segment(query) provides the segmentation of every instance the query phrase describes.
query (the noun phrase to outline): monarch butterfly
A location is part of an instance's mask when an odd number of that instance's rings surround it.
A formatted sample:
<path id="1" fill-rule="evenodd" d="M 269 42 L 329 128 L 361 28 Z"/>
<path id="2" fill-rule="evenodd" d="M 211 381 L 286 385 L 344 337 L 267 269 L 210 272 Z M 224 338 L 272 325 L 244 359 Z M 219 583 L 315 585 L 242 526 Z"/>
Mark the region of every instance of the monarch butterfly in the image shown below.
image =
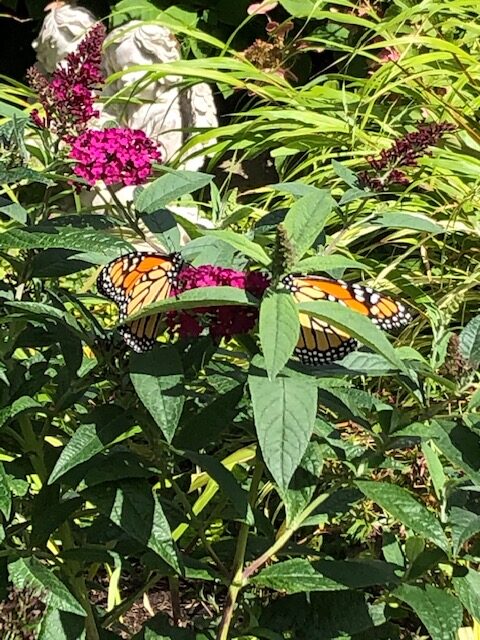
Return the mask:
<path id="1" fill-rule="evenodd" d="M 97 280 L 97 287 L 99 292 L 116 303 L 119 308 L 120 322 L 124 321 L 131 315 L 149 304 L 163 300 L 169 297 L 172 286 L 175 282 L 182 267 L 183 262 L 180 254 L 175 253 L 168 255 L 150 252 L 132 252 L 114 260 L 102 269 Z M 119 330 L 124 340 L 134 351 L 141 352 L 150 349 L 154 344 L 160 323 L 160 314 L 138 319 L 122 326 Z"/>
<path id="2" fill-rule="evenodd" d="M 412 315 L 403 304 L 360 284 L 350 284 L 343 281 L 316 276 L 296 276 L 290 275 L 283 278 L 283 283 L 293 294 L 297 302 L 304 302 L 322 300 L 337 302 L 368 317 L 382 329 L 391 330 L 404 326 L 412 319 Z M 358 346 L 357 341 L 345 332 L 334 327 L 325 322 L 300 312 L 300 337 L 294 353 L 303 363 L 316 365 L 329 363 L 342 358 Z"/>

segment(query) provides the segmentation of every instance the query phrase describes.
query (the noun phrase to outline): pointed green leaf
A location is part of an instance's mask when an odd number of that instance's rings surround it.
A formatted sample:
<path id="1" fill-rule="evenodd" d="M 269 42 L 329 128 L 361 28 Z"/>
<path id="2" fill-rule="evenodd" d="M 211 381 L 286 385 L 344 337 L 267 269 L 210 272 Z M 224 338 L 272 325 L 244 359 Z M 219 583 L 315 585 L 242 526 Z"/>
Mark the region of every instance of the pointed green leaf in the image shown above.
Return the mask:
<path id="1" fill-rule="evenodd" d="M 455 567 L 454 574 L 452 580 L 455 591 L 458 597 L 464 606 L 473 618 L 480 621 L 480 572 L 472 568 L 468 569 L 465 567 Z"/>
<path id="2" fill-rule="evenodd" d="M 53 483 L 68 471 L 91 458 L 102 451 L 133 426 L 132 420 L 123 409 L 114 405 L 107 405 L 102 407 L 98 407 L 85 417 L 86 424 L 82 424 L 73 435 L 63 450 L 49 478 L 49 484 Z"/>
<path id="3" fill-rule="evenodd" d="M 384 482 L 366 481 L 357 481 L 356 484 L 365 495 L 380 506 L 403 524 L 417 533 L 421 534 L 448 553 L 449 543 L 439 521 L 434 514 L 427 509 L 423 504 L 419 502 L 405 489 L 399 486 Z"/>
<path id="4" fill-rule="evenodd" d="M 85 640 L 86 636 L 85 625 L 85 619 L 70 613 L 66 613 L 56 609 L 49 609 L 43 617 L 39 631 L 38 640 Z"/>
<path id="5" fill-rule="evenodd" d="M 171 536 L 171 530 L 160 503 L 148 482 L 135 479 L 112 483 L 106 483 L 87 489 L 84 493 L 88 499 L 96 505 L 101 512 L 130 536 L 153 551 L 178 572 L 180 568 L 179 562 Z"/>
<path id="6" fill-rule="evenodd" d="M 245 255 L 251 258 L 260 264 L 265 266 L 269 266 L 271 261 L 270 258 L 260 245 L 233 231 L 229 230 L 210 230 L 205 232 L 206 237 L 215 237 L 227 243 Z"/>
<path id="7" fill-rule="evenodd" d="M 182 362 L 176 348 L 172 344 L 155 345 L 151 351 L 144 353 L 132 354 L 129 365 L 130 369 L 130 377 L 136 392 L 143 404 L 160 428 L 167 441 L 171 442 L 179 422 L 185 400 L 184 379 Z"/>
<path id="8" fill-rule="evenodd" d="M 277 292 L 273 291 L 264 297 L 260 307 L 259 330 L 261 345 L 269 378 L 273 380 L 285 365 L 292 355 L 299 338 L 300 326 L 298 311 L 294 298 L 287 292 Z"/>
<path id="9" fill-rule="evenodd" d="M 364 588 L 376 585 L 398 584 L 399 579 L 395 574 L 396 566 L 379 560 L 347 560 L 343 561 L 325 560 L 311 562 L 303 558 L 296 558 L 274 564 L 262 570 L 252 581 L 256 585 L 292 593 L 315 591 L 332 591 Z"/>
<path id="10" fill-rule="evenodd" d="M 12 229 L 0 234 L 0 247 L 24 249 L 36 249 L 61 248 L 82 251 L 89 251 L 94 247 L 96 251 L 115 257 L 131 251 L 133 247 L 127 242 L 101 231 L 93 229 L 82 229 L 69 226 L 61 227 L 45 227 L 18 228 Z"/>
<path id="11" fill-rule="evenodd" d="M 480 515 L 462 508 L 456 507 L 452 507 L 449 514 L 449 521 L 451 528 L 452 543 L 454 551 L 454 555 L 457 555 L 464 543 L 468 541 L 471 537 L 480 532 Z"/>
<path id="12" fill-rule="evenodd" d="M 478 315 L 467 324 L 460 334 L 460 350 L 463 357 L 475 364 L 480 363 L 480 315 Z"/>
<path id="13" fill-rule="evenodd" d="M 11 510 L 12 502 L 12 497 L 8 477 L 5 470 L 4 464 L 0 462 L 0 512 L 4 515 L 5 519 L 9 519 Z"/>
<path id="14" fill-rule="evenodd" d="M 312 246 L 324 227 L 330 215 L 335 202 L 328 191 L 324 190 L 317 193 L 310 193 L 297 200 L 292 206 L 286 216 L 284 221 L 284 225 L 288 235 L 294 246 L 297 258 L 301 258 L 308 249 Z"/>
<path id="15" fill-rule="evenodd" d="M 310 501 L 320 480 L 323 463 L 322 446 L 317 442 L 309 442 L 307 448 L 298 468 L 297 468 L 287 489 L 283 489 L 278 486 L 278 491 L 283 502 L 284 502 L 288 524 L 290 524 L 296 516 L 300 514 Z"/>
<path id="16" fill-rule="evenodd" d="M 321 271 L 329 273 L 333 270 L 342 269 L 360 269 L 368 271 L 367 265 L 352 259 L 336 254 L 338 255 L 324 255 L 308 257 L 301 260 L 295 265 L 294 270 L 303 273 L 308 273 Z"/>
<path id="17" fill-rule="evenodd" d="M 387 228 L 406 229 L 414 230 L 434 234 L 444 233 L 445 229 L 426 216 L 421 214 L 411 214 L 398 212 L 385 212 L 373 221 L 373 223 Z"/>
<path id="18" fill-rule="evenodd" d="M 214 179 L 212 175 L 199 172 L 176 170 L 163 175 L 152 182 L 146 187 L 136 192 L 134 200 L 137 211 L 141 213 L 152 213 L 175 201 L 183 195 L 191 193 L 209 184 Z"/>
<path id="19" fill-rule="evenodd" d="M 260 375 L 249 375 L 249 386 L 252 399 L 256 430 L 263 457 L 268 468 L 278 485 L 283 488 L 287 487 L 305 452 L 313 430 L 317 406 L 317 390 L 315 384 L 298 379 L 278 377 L 273 381 Z"/>
<path id="20" fill-rule="evenodd" d="M 258 304 L 258 300 L 244 290 L 235 287 L 225 286 L 217 286 L 213 287 L 203 287 L 186 291 L 176 297 L 172 297 L 165 300 L 148 305 L 140 312 L 128 316 L 130 321 L 154 314 L 173 310 L 184 309 L 193 309 L 199 307 L 207 307 L 225 305 L 255 306 Z"/>
<path id="21" fill-rule="evenodd" d="M 462 623 L 463 610 L 458 599 L 444 590 L 430 585 L 425 586 L 425 590 L 415 586 L 403 584 L 394 591 L 393 595 L 410 606 L 415 612 L 427 629 L 432 640 L 457 640 L 457 633 Z"/>
<path id="22" fill-rule="evenodd" d="M 42 564 L 33 557 L 30 558 L 21 558 L 7 565 L 10 578 L 14 585 L 20 589 L 29 588 L 36 592 L 42 600 L 50 607 L 81 616 L 86 616 L 84 609 L 73 596 L 67 588 L 53 572 L 51 567 Z"/>

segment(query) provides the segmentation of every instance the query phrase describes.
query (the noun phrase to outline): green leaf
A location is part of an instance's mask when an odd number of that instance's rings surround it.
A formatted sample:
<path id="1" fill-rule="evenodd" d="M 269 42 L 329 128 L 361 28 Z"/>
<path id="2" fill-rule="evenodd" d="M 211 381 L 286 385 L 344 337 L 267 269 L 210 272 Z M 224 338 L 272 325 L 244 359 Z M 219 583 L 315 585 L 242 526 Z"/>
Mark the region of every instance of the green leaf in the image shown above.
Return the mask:
<path id="1" fill-rule="evenodd" d="M 212 180 L 213 176 L 206 173 L 176 170 L 163 175 L 152 182 L 146 187 L 136 192 L 134 200 L 135 206 L 138 212 L 143 213 L 152 213 L 175 201 L 183 195 L 191 193 L 209 184 Z"/>
<path id="2" fill-rule="evenodd" d="M 7 231 L 0 234 L 0 246 L 9 249 L 34 249 L 61 248 L 82 251 L 89 251 L 94 247 L 96 252 L 106 254 L 113 258 L 133 250 L 132 245 L 125 241 L 103 232 L 92 229 L 81 229 L 73 227 L 45 227 L 18 228 Z"/>
<path id="3" fill-rule="evenodd" d="M 27 212 L 20 204 L 12 202 L 4 198 L 0 197 L 0 212 L 4 214 L 13 220 L 21 224 L 25 224 L 27 220 L 28 216 Z"/>
<path id="4" fill-rule="evenodd" d="M 306 273 L 322 271 L 329 273 L 334 270 L 341 269 L 360 269 L 368 271 L 368 267 L 364 264 L 355 260 L 350 259 L 338 254 L 337 255 L 315 256 L 305 258 L 299 261 L 294 267 L 294 271 L 299 272 Z"/>
<path id="5" fill-rule="evenodd" d="M 4 164 L 0 162 L 0 184 L 12 184 L 24 181 L 28 183 L 40 183 L 48 186 L 52 186 L 56 183 L 49 177 L 42 173 L 26 167 L 20 167 L 6 168 Z"/>
<path id="6" fill-rule="evenodd" d="M 460 351 L 463 357 L 476 365 L 480 362 L 480 315 L 478 315 L 467 324 L 460 334 Z"/>
<path id="7" fill-rule="evenodd" d="M 132 354 L 130 358 L 130 378 L 137 394 L 143 404 L 160 428 L 166 440 L 170 443 L 174 435 L 179 422 L 185 400 L 184 379 L 182 362 L 175 346 L 169 344 L 157 345 L 149 352 Z"/>
<path id="8" fill-rule="evenodd" d="M 435 444 L 442 453 L 452 464 L 460 469 L 476 484 L 480 484 L 480 437 L 478 433 L 464 424 L 455 422 L 449 422 L 442 420 L 434 420 L 429 424 L 430 437 L 435 439 Z"/>
<path id="9" fill-rule="evenodd" d="M 309 503 L 313 496 L 315 489 L 319 482 L 323 465 L 322 446 L 317 442 L 309 442 L 307 448 L 298 468 L 297 468 L 287 489 L 278 487 L 278 491 L 285 506 L 287 523 L 290 524 L 296 516 L 300 514 Z"/>
<path id="10" fill-rule="evenodd" d="M 325 301 L 322 300 L 313 302 L 301 303 L 299 307 L 300 312 L 304 312 L 320 319 L 344 331 L 364 344 L 403 371 L 405 368 L 403 363 L 399 358 L 386 336 L 370 319 L 357 312 L 335 302 Z"/>
<path id="11" fill-rule="evenodd" d="M 0 462 L 0 511 L 4 516 L 8 520 L 10 516 L 12 503 L 12 498 L 10 486 L 7 474 L 6 475 L 4 464 Z"/>
<path id="12" fill-rule="evenodd" d="M 327 2 L 320 0 L 280 0 L 280 3 L 283 7 L 292 17 L 299 18 L 315 17 L 315 12 L 321 9 Z"/>
<path id="13" fill-rule="evenodd" d="M 365 495 L 380 506 L 403 524 L 417 533 L 421 534 L 448 553 L 449 545 L 448 541 L 440 523 L 434 515 L 423 504 L 419 502 L 404 488 L 384 482 L 364 481 L 357 481 L 356 484 Z"/>
<path id="14" fill-rule="evenodd" d="M 255 306 L 259 303 L 256 298 L 242 289 L 226 286 L 217 286 L 215 287 L 203 287 L 186 291 L 174 298 L 173 297 L 147 306 L 140 312 L 129 316 L 129 321 L 154 314 L 172 310 L 185 309 L 192 309 L 200 307 L 207 307 L 225 305 Z"/>
<path id="15" fill-rule="evenodd" d="M 422 451 L 425 457 L 437 498 L 442 501 L 443 491 L 447 480 L 442 463 L 434 447 L 429 442 L 424 442 L 422 445 Z"/>
<path id="16" fill-rule="evenodd" d="M 404 584 L 397 588 L 392 595 L 409 605 L 415 612 L 427 629 L 432 640 L 456 640 L 458 630 L 461 626 L 463 613 L 461 604 L 458 599 L 444 590 L 427 584 L 425 590 L 415 586 Z"/>
<path id="17" fill-rule="evenodd" d="M 480 572 L 471 568 L 469 569 L 463 566 L 454 568 L 454 574 L 452 580 L 455 591 L 461 602 L 473 618 L 480 621 Z"/>
<path id="18" fill-rule="evenodd" d="M 61 453 L 49 478 L 48 483 L 52 484 L 68 471 L 90 459 L 102 451 L 133 426 L 133 422 L 124 409 L 114 405 L 107 405 L 95 408 L 84 419 L 86 423 L 79 426 Z"/>
<path id="19" fill-rule="evenodd" d="M 284 221 L 284 225 L 288 235 L 294 246 L 297 258 L 301 258 L 308 249 L 312 246 L 324 227 L 330 215 L 335 203 L 328 191 L 324 190 L 317 193 L 312 193 L 304 196 L 294 203 L 287 214 Z"/>
<path id="20" fill-rule="evenodd" d="M 299 338 L 300 330 L 300 325 L 297 305 L 293 297 L 287 292 L 283 291 L 279 292 L 271 291 L 263 298 L 260 308 L 259 329 L 260 341 L 265 360 L 266 369 L 272 381 L 283 368 L 291 356 Z"/>
<path id="21" fill-rule="evenodd" d="M 421 214 L 416 214 L 385 212 L 374 220 L 373 223 L 383 227 L 401 229 L 409 229 L 417 231 L 421 231 L 433 234 L 445 233 L 445 229 L 426 216 Z"/>
<path id="22" fill-rule="evenodd" d="M 160 503 L 148 482 L 135 479 L 111 483 L 106 483 L 89 488 L 83 492 L 89 501 L 93 502 L 103 514 L 130 536 L 153 551 L 178 572 L 180 572 L 179 562 L 171 536 L 171 530 Z"/>
<path id="23" fill-rule="evenodd" d="M 86 636 L 85 626 L 85 622 L 84 618 L 68 613 L 63 612 L 57 609 L 48 609 L 42 619 L 41 626 L 39 631 L 38 640 L 85 640 Z"/>
<path id="24" fill-rule="evenodd" d="M 28 396 L 22 396 L 13 401 L 13 402 L 10 406 L 0 409 L 0 427 L 4 425 L 9 420 L 24 412 L 35 412 L 42 406 L 32 398 Z"/>
<path id="25" fill-rule="evenodd" d="M 344 164 L 341 163 L 334 159 L 332 159 L 332 167 L 338 177 L 339 177 L 349 186 L 353 188 L 358 186 L 358 178 L 356 174 Z"/>
<path id="26" fill-rule="evenodd" d="M 206 237 L 215 237 L 227 243 L 242 253 L 264 266 L 269 266 L 271 262 L 270 258 L 262 247 L 258 244 L 241 235 L 230 230 L 207 230 L 205 233 Z"/>
<path id="27" fill-rule="evenodd" d="M 211 456 L 190 451 L 183 451 L 182 454 L 207 472 L 211 479 L 216 482 L 224 494 L 228 497 L 232 504 L 240 519 L 250 525 L 254 524 L 253 512 L 248 501 L 248 493 L 240 486 L 232 472 L 216 459 Z"/>
<path id="28" fill-rule="evenodd" d="M 85 616 L 86 614 L 83 608 L 73 596 L 64 584 L 57 577 L 50 567 L 43 564 L 31 556 L 30 558 L 20 558 L 8 565 L 8 570 L 10 578 L 14 585 L 20 589 L 29 588 L 36 592 L 39 596 L 49 607 L 77 615 L 81 616 Z"/>
<path id="29" fill-rule="evenodd" d="M 255 585 L 292 593 L 315 591 L 331 591 L 366 588 L 376 585 L 399 584 L 399 579 L 394 572 L 397 566 L 378 560 L 347 560 L 343 561 L 325 560 L 311 562 L 303 558 L 296 558 L 274 564 L 262 570 L 252 581 Z"/>
<path id="30" fill-rule="evenodd" d="M 149 214 L 145 214 L 141 216 L 141 220 L 160 243 L 169 252 L 179 251 L 180 247 L 180 231 L 175 217 L 172 212 L 167 209 L 161 209 Z"/>
<path id="31" fill-rule="evenodd" d="M 270 185 L 270 188 L 276 191 L 293 195 L 296 198 L 300 198 L 307 195 L 315 195 L 319 197 L 323 191 L 312 185 L 306 184 L 304 182 L 296 181 L 286 182 L 277 183 Z"/>
<path id="32" fill-rule="evenodd" d="M 471 537 L 480 532 L 480 515 L 470 511 L 456 507 L 452 507 L 449 514 L 449 522 L 451 527 L 451 531 L 453 550 L 454 555 L 457 555 L 464 543 L 468 541 Z"/>
<path id="33" fill-rule="evenodd" d="M 282 489 L 287 487 L 305 452 L 313 430 L 317 406 L 317 392 L 315 384 L 293 378 L 278 377 L 272 382 L 265 376 L 251 374 L 248 381 L 252 400 L 256 430 L 263 457 L 268 468 L 275 480 Z"/>

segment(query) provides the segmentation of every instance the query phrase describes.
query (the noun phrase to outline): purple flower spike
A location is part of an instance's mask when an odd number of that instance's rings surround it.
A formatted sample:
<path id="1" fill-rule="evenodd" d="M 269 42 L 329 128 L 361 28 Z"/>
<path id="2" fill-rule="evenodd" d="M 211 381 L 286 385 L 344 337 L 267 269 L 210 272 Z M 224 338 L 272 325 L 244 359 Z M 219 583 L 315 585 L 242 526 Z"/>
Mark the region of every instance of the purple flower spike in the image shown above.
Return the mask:
<path id="1" fill-rule="evenodd" d="M 98 116 L 99 112 L 94 108 L 95 92 L 103 80 L 101 69 L 101 59 L 102 45 L 106 31 L 104 26 L 100 22 L 90 30 L 74 52 L 70 53 L 57 67 L 49 81 L 35 66 L 28 70 L 27 75 L 30 85 L 38 95 L 39 100 L 45 111 L 45 118 L 41 118 L 37 110 L 32 111 L 31 118 L 36 125 L 50 129 L 63 138 L 76 134 L 84 130 L 91 119 Z"/>
<path id="2" fill-rule="evenodd" d="M 407 175 L 398 167 L 414 167 L 418 165 L 418 160 L 423 156 L 432 154 L 428 147 L 435 146 L 446 132 L 453 131 L 456 127 L 452 123 L 441 122 L 439 123 L 423 124 L 415 131 L 410 133 L 395 141 L 393 145 L 388 149 L 383 150 L 378 158 L 369 157 L 367 159 L 373 171 L 364 171 L 359 174 L 360 183 L 376 191 L 380 191 L 393 184 L 410 184 Z"/>

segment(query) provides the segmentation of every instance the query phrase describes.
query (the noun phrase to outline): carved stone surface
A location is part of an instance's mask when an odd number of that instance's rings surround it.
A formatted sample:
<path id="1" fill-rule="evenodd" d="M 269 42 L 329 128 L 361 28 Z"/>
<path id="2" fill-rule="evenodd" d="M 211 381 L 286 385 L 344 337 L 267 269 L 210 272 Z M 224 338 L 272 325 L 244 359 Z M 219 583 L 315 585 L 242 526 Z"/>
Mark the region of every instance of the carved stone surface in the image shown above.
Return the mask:
<path id="1" fill-rule="evenodd" d="M 132 21 L 112 31 L 106 40 L 104 62 L 106 75 L 122 72 L 126 72 L 117 80 L 109 84 L 107 90 L 109 95 L 119 94 L 123 97 L 132 96 L 137 100 L 141 99 L 143 103 L 132 101 L 125 106 L 125 102 L 112 102 L 108 105 L 104 118 L 108 115 L 115 117 L 122 125 L 143 130 L 164 148 L 166 160 L 172 159 L 194 129 L 216 127 L 218 123 L 212 89 L 204 82 L 188 88 L 179 88 L 179 76 L 171 75 L 156 77 L 150 70 L 128 71 L 134 65 L 152 65 L 172 62 L 180 60 L 180 49 L 178 41 L 170 31 L 163 26 Z M 204 157 L 198 156 L 183 162 L 183 167 L 192 170 L 199 169 L 204 162 Z M 189 155 L 202 147 L 198 146 L 191 150 Z"/>
<path id="2" fill-rule="evenodd" d="M 74 50 L 89 28 L 93 26 L 97 21 L 94 15 L 86 9 L 73 4 L 57 1 L 49 4 L 45 8 L 48 12 L 44 20 L 38 36 L 31 44 L 36 51 L 38 64 L 42 71 L 52 73 L 57 65 L 66 55 Z"/>

